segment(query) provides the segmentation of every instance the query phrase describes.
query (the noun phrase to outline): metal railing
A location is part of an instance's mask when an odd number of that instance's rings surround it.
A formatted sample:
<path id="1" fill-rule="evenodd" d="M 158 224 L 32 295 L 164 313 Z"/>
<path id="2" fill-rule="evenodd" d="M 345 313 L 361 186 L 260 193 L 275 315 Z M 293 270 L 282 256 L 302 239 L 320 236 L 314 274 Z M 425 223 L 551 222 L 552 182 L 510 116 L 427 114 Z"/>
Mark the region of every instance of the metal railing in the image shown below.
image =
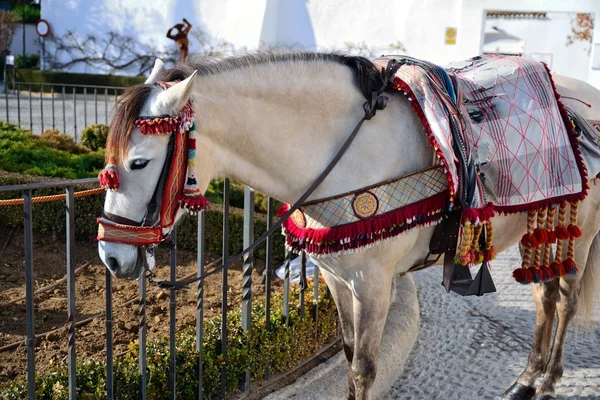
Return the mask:
<path id="1" fill-rule="evenodd" d="M 69 399 L 76 399 L 76 332 L 75 291 L 76 279 L 73 258 L 74 232 L 75 186 L 97 183 L 97 178 L 84 179 L 8 186 L 0 186 L 0 192 L 22 192 L 24 200 L 25 281 L 26 287 L 26 334 L 28 399 L 35 399 L 35 356 L 34 293 L 33 236 L 32 223 L 33 211 L 32 206 L 33 192 L 38 189 L 65 188 L 66 231 L 67 305 L 68 322 L 67 326 Z M 106 298 L 105 313 L 106 351 L 106 393 L 108 399 L 115 399 L 114 385 L 113 316 L 112 277 L 109 271 L 105 269 L 105 288 Z M 142 278 L 139 282 L 138 325 L 139 351 L 139 379 L 141 399 L 146 399 L 147 371 L 146 343 L 147 339 L 146 297 L 147 282 Z M 198 399 L 203 397 L 203 378 L 204 282 L 199 280 L 196 290 L 196 349 L 199 357 L 198 380 Z M 253 256 L 251 252 L 243 260 L 242 316 L 241 327 L 245 332 L 251 330 Z M 170 344 L 169 377 L 170 398 L 175 399 L 176 377 L 175 321 L 177 307 L 175 290 L 171 289 L 169 299 L 169 340 Z M 228 285 L 226 268 L 222 273 L 221 351 L 224 361 L 221 370 L 221 398 L 226 396 L 227 329 Z M 254 236 L 254 191 L 245 186 L 243 237 L 244 248 L 252 243 Z M 273 239 L 269 238 L 266 244 L 266 259 L 265 280 L 266 324 L 270 322 L 273 268 Z M 197 224 L 197 276 L 203 276 L 205 267 L 205 212 L 199 212 Z M 223 236 L 222 261 L 229 258 L 229 180 L 225 178 L 223 192 Z M 290 314 L 290 253 L 286 251 L 283 293 L 283 316 L 287 320 Z M 176 281 L 177 250 L 170 249 L 170 281 Z M 240 389 L 245 393 L 251 393 L 250 371 L 246 370 Z M 267 230 L 271 226 L 273 217 L 273 199 L 268 198 Z M 313 301 L 318 305 L 318 269 L 315 265 Z M 300 290 L 300 314 L 304 315 L 304 291 Z M 306 268 L 306 257 L 302 255 L 302 269 Z M 318 328 L 318 311 L 313 316 Z M 174 229 L 171 236 L 175 242 L 177 233 Z M 268 366 L 263 376 L 269 378 Z"/>
<path id="2" fill-rule="evenodd" d="M 18 124 L 22 127 L 38 134 L 50 129 L 60 131 L 71 136 L 78 141 L 82 129 L 92 124 L 106 124 L 110 122 L 112 109 L 119 95 L 123 93 L 125 87 L 83 85 L 52 83 L 13 82 L 10 90 L 5 90 L 4 97 L 5 112 L 0 118 L 12 123 Z"/>

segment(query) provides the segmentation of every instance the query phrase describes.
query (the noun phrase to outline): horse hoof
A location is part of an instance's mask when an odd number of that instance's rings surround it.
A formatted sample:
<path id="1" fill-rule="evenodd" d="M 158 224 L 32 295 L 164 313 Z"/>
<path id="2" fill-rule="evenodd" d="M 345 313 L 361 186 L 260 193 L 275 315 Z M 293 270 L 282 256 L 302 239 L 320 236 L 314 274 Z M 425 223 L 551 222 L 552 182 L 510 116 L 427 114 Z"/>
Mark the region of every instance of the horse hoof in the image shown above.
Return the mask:
<path id="1" fill-rule="evenodd" d="M 536 389 L 531 386 L 526 386 L 516 382 L 509 389 L 505 391 L 502 398 L 506 400 L 531 400 L 535 395 Z"/>

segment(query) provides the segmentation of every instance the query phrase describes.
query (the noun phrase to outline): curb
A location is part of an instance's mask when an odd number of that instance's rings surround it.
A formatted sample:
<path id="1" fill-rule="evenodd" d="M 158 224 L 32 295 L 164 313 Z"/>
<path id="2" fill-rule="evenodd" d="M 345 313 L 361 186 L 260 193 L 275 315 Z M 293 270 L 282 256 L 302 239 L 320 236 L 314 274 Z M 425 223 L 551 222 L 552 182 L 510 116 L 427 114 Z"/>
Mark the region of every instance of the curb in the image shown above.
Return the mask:
<path id="1" fill-rule="evenodd" d="M 405 363 L 418 335 L 420 320 L 420 312 L 415 283 L 411 275 L 394 278 L 395 294 L 389 309 L 380 350 L 377 377 L 373 387 L 372 398 L 379 398 L 388 392 L 392 384 L 402 373 Z M 293 398 L 313 400 L 347 399 L 347 365 L 344 354 L 340 351 L 337 355 L 302 376 L 290 385 L 264 398 L 270 400 L 280 400 Z"/>

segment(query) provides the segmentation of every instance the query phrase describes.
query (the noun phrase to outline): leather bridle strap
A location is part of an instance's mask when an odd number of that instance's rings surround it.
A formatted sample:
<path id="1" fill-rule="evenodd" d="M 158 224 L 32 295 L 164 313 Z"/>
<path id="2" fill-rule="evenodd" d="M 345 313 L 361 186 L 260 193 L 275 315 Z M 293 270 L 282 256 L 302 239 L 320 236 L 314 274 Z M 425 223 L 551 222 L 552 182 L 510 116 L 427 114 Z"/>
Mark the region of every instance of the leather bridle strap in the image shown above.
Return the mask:
<path id="1" fill-rule="evenodd" d="M 372 92 L 376 98 L 372 98 L 366 101 L 363 106 L 365 114 L 358 123 L 332 160 L 321 174 L 304 193 L 275 224 L 248 247 L 235 256 L 226 261 L 220 266 L 198 277 L 181 281 L 154 281 L 152 272 L 148 269 L 146 261 L 143 263 L 149 282 L 161 288 L 170 289 L 179 289 L 196 282 L 204 279 L 223 270 L 242 258 L 265 240 L 278 229 L 280 228 L 284 221 L 294 213 L 309 197 L 326 178 L 342 157 L 350 146 L 365 121 L 370 119 L 375 115 L 376 111 L 384 109 L 389 98 L 383 95 L 383 89 L 379 92 Z M 389 83 L 384 78 L 384 86 Z M 144 253 L 144 248 L 141 252 Z"/>

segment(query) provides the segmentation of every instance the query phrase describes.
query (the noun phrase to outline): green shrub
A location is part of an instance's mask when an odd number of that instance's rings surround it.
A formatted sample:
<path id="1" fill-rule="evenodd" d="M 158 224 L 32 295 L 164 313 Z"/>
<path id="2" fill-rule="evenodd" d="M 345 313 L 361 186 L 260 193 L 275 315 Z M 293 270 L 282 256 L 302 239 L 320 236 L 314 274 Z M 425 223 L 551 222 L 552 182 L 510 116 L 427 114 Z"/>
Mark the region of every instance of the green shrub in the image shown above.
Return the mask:
<path id="1" fill-rule="evenodd" d="M 224 183 L 223 179 L 217 179 L 210 182 L 210 183 L 205 196 L 211 203 L 219 204 L 223 204 L 223 187 Z M 244 185 L 234 181 L 230 181 L 230 205 L 239 208 L 244 208 Z M 267 213 L 268 205 L 268 197 L 261 193 L 255 192 L 255 211 L 265 214 Z M 282 203 L 275 200 L 273 206 L 273 210 L 274 214 L 281 207 Z"/>
<path id="2" fill-rule="evenodd" d="M 70 135 L 62 134 L 57 130 L 46 130 L 39 136 L 39 140 L 49 147 L 59 150 L 62 150 L 74 154 L 85 154 L 90 153 L 90 148 L 84 144 L 83 146 L 76 143 Z"/>
<path id="3" fill-rule="evenodd" d="M 39 54 L 35 53 L 30 54 L 20 54 L 15 57 L 15 68 L 19 69 L 24 68 L 39 68 L 39 63 L 40 59 Z"/>
<path id="4" fill-rule="evenodd" d="M 337 314 L 332 298 L 325 298 L 325 287 L 321 284 L 319 305 L 312 302 L 312 296 L 305 296 L 305 316 L 300 316 L 297 287 L 292 289 L 289 320 L 282 315 L 283 302 L 280 294 L 274 294 L 270 322 L 271 330 L 266 329 L 264 300 L 255 299 L 253 303 L 251 333 L 244 332 L 241 328 L 241 311 L 239 307 L 228 312 L 226 381 L 228 394 L 234 391 L 246 370 L 250 370 L 251 380 L 258 380 L 262 378 L 267 367 L 272 375 L 290 370 L 303 360 L 309 357 L 334 338 L 337 332 Z M 220 399 L 220 369 L 223 362 L 221 351 L 220 315 L 204 321 L 203 362 L 203 399 Z M 176 343 L 176 360 L 177 398 L 188 399 L 197 397 L 198 354 L 195 349 L 195 332 L 190 329 L 179 334 Z M 148 400 L 169 398 L 169 348 L 166 339 L 147 343 L 148 378 Z M 129 345 L 130 352 L 122 358 L 115 360 L 114 373 L 114 388 L 120 399 L 139 399 L 138 358 L 138 344 L 134 342 Z M 77 387 L 78 399 L 105 399 L 105 361 L 88 360 L 77 364 Z M 52 399 L 65 398 L 68 391 L 68 378 L 66 366 L 62 364 L 36 376 L 36 399 Z M 8 400 L 25 398 L 26 394 L 26 378 L 22 375 L 0 391 L 0 397 Z M 309 294 L 312 284 L 309 280 Z"/>
<path id="5" fill-rule="evenodd" d="M 40 8 L 41 7 L 27 4 L 19 4 L 14 6 L 11 12 L 16 16 L 19 22 L 31 23 L 35 23 L 39 20 L 41 16 Z"/>
<path id="6" fill-rule="evenodd" d="M 32 135 L 27 131 L 22 130 L 10 123 L 4 123 L 0 121 L 0 170 L 25 174 L 74 179 L 96 176 L 104 165 L 104 151 L 92 152 L 87 149 L 74 143 L 67 135 L 62 135 L 55 131 L 47 131 L 41 136 Z"/>
<path id="7" fill-rule="evenodd" d="M 94 151 L 106 148 L 106 144 L 108 133 L 108 126 L 101 124 L 95 124 L 85 128 L 82 133 L 81 139 L 81 143 L 85 146 Z"/>

